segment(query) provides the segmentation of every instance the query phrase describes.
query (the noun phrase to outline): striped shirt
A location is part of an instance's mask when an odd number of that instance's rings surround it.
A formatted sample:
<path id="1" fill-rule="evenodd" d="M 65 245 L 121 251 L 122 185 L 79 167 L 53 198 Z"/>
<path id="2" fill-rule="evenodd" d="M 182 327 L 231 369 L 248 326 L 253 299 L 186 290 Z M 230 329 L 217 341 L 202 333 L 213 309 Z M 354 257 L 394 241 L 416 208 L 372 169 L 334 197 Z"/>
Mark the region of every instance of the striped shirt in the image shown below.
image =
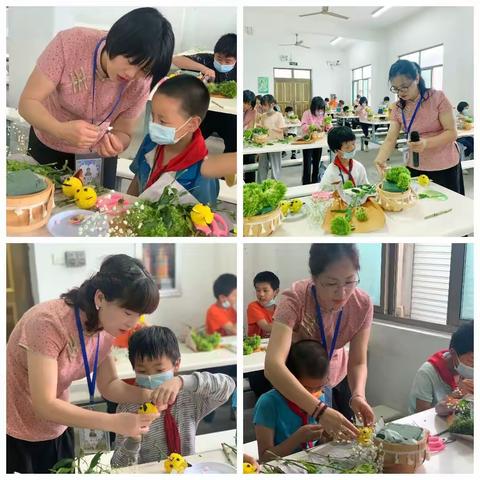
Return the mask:
<path id="1" fill-rule="evenodd" d="M 178 427 L 181 443 L 181 455 L 186 456 L 195 454 L 195 437 L 198 424 L 207 415 L 227 401 L 235 389 L 235 383 L 234 379 L 224 374 L 214 374 L 207 372 L 195 372 L 191 375 L 182 375 L 183 385 L 171 410 Z M 168 454 L 168 449 L 163 414 L 150 425 L 148 433 L 143 435 L 139 441 L 133 438 L 117 435 L 115 445 L 115 450 L 111 460 L 111 467 L 116 468 L 137 464 L 159 461 L 165 459 Z M 127 412 L 136 413 L 140 405 L 136 404 L 118 404 L 117 413 Z"/>

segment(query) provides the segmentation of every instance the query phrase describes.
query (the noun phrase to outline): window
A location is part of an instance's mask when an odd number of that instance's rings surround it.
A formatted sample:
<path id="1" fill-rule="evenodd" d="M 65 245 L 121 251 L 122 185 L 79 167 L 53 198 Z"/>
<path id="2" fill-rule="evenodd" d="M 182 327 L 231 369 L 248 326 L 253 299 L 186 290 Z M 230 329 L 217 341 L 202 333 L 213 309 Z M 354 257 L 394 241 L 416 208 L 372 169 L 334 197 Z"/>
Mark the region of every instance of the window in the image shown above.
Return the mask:
<path id="1" fill-rule="evenodd" d="M 460 320 L 469 320 L 473 319 L 474 292 L 473 288 L 474 282 L 474 274 L 473 267 L 474 263 L 473 254 L 473 244 L 467 244 L 466 247 L 464 269 L 463 275 L 462 298 L 461 311 Z"/>
<path id="2" fill-rule="evenodd" d="M 311 77 L 311 72 L 310 70 L 306 70 L 294 69 L 293 72 L 293 77 L 296 79 L 310 79 Z"/>
<path id="3" fill-rule="evenodd" d="M 358 95 L 366 97 L 369 102 L 373 101 L 372 100 L 371 95 L 372 71 L 372 65 L 367 65 L 352 70 L 352 105 Z"/>
<path id="4" fill-rule="evenodd" d="M 368 293 L 372 299 L 374 305 L 378 306 L 381 302 L 382 256 L 382 244 L 357 244 L 359 252 L 361 269 L 359 274 L 360 280 L 359 287 Z"/>
<path id="5" fill-rule="evenodd" d="M 274 78 L 293 79 L 291 78 L 298 79 L 307 79 L 307 80 L 311 78 L 311 70 L 301 69 L 274 68 Z"/>
<path id="6" fill-rule="evenodd" d="M 274 68 L 274 77 L 277 78 L 292 78 L 292 69 L 284 69 Z"/>
<path id="7" fill-rule="evenodd" d="M 426 88 L 442 89 L 443 83 L 443 61 L 444 49 L 443 45 L 439 45 L 433 47 L 399 56 L 399 59 L 404 59 L 418 63 L 421 68 L 422 76 L 425 80 Z"/>

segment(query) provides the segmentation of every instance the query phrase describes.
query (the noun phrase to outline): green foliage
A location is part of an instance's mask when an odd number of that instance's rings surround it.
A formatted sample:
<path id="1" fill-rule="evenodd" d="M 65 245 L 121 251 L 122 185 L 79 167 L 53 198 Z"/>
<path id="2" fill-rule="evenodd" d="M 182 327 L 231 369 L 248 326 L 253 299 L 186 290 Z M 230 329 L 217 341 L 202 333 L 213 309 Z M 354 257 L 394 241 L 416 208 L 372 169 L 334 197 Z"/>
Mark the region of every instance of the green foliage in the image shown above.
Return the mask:
<path id="1" fill-rule="evenodd" d="M 338 215 L 332 219 L 330 227 L 333 234 L 341 236 L 345 236 L 349 235 L 352 231 L 352 227 L 349 220 L 346 217 Z"/>
<path id="2" fill-rule="evenodd" d="M 253 137 L 253 129 L 248 129 L 244 131 L 243 136 L 244 141 L 248 142 L 252 141 Z"/>
<path id="3" fill-rule="evenodd" d="M 199 333 L 192 331 L 191 334 L 192 340 L 193 340 L 198 351 L 211 351 L 218 347 L 220 343 L 221 339 L 221 335 L 217 332 L 211 335 L 208 335 L 203 332 Z"/>
<path id="4" fill-rule="evenodd" d="M 348 181 L 344 182 L 343 187 L 344 190 L 353 188 L 354 186 L 353 182 L 350 180 L 346 180 Z"/>
<path id="5" fill-rule="evenodd" d="M 318 132 L 320 131 L 320 129 L 317 125 L 313 124 L 311 124 L 310 126 L 309 124 L 308 131 L 309 133 Z"/>
<path id="6" fill-rule="evenodd" d="M 359 207 L 355 209 L 355 215 L 356 219 L 360 222 L 366 222 L 368 219 L 368 215 L 366 209 L 363 207 Z"/>
<path id="7" fill-rule="evenodd" d="M 15 160 L 7 160 L 7 172 L 12 172 L 24 170 L 29 170 L 39 175 L 47 177 L 54 183 L 56 187 L 62 187 L 63 177 L 72 175 L 73 171 L 68 166 L 66 160 L 63 167 L 59 168 L 56 163 L 44 164 L 33 164 L 26 162 Z"/>
<path id="8" fill-rule="evenodd" d="M 267 179 L 262 184 L 252 183 L 248 183 L 243 185 L 244 217 L 248 217 L 257 215 L 271 211 L 278 207 L 279 203 L 284 197 L 287 188 L 285 184 L 272 179 Z"/>
<path id="9" fill-rule="evenodd" d="M 243 355 L 247 355 L 251 354 L 260 347 L 261 341 L 261 337 L 258 335 L 253 335 L 255 336 L 245 337 L 243 341 Z"/>
<path id="10" fill-rule="evenodd" d="M 407 168 L 403 166 L 393 167 L 388 170 L 386 174 L 385 179 L 389 182 L 396 185 L 400 191 L 405 191 L 410 187 L 411 176 L 410 172 Z M 388 189 L 388 185 L 386 185 L 387 189 Z M 392 191 L 388 190 L 386 191 Z"/>
<path id="11" fill-rule="evenodd" d="M 473 436 L 474 432 L 474 422 L 472 408 L 473 410 L 473 402 L 468 401 L 464 400 L 460 400 L 455 408 L 455 418 L 449 429 L 450 432 L 460 434 Z"/>
<path id="12" fill-rule="evenodd" d="M 402 173 L 398 176 L 397 184 L 398 188 L 404 191 L 408 190 L 410 183 L 411 179 L 410 174 Z"/>
<path id="13" fill-rule="evenodd" d="M 237 95 L 237 85 L 236 81 L 230 80 L 232 81 L 227 81 L 219 83 L 209 83 L 207 86 L 210 94 L 218 94 L 228 98 L 235 98 Z"/>

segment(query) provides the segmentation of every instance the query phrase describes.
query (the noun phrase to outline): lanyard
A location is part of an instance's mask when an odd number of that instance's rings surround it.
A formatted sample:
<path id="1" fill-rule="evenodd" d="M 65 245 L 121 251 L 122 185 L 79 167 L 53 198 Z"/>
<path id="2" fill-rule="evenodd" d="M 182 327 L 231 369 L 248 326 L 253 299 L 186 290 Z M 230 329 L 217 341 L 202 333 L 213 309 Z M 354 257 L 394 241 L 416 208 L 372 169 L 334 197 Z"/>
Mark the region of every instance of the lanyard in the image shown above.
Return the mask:
<path id="1" fill-rule="evenodd" d="M 81 324 L 79 311 L 77 307 L 75 307 L 75 313 L 76 323 L 79 335 L 84 365 L 88 387 L 90 400 L 90 404 L 93 404 L 95 389 L 98 362 L 99 346 L 100 334 L 97 334 L 97 343 L 95 356 L 93 368 L 93 376 L 90 375 L 90 369 L 87 356 L 85 342 L 82 325 Z"/>
<path id="2" fill-rule="evenodd" d="M 407 127 L 404 109 L 402 109 L 402 118 L 405 133 L 407 140 L 411 129 L 417 113 L 423 99 L 422 95 L 420 97 L 419 101 L 418 101 L 413 114 L 410 120 L 408 127 Z"/>
<path id="3" fill-rule="evenodd" d="M 106 38 L 105 36 L 98 42 L 95 48 L 92 61 L 92 96 L 91 119 L 91 123 L 94 124 L 95 101 L 96 85 L 96 70 L 97 56 L 99 48 L 101 44 Z M 110 112 L 97 126 L 102 125 L 113 113 L 117 107 L 120 102 L 122 95 L 126 85 L 124 83 L 119 90 L 118 95 Z"/>
<path id="4" fill-rule="evenodd" d="M 316 294 L 316 289 L 314 284 L 312 287 L 312 294 L 314 298 L 316 306 L 317 319 L 317 323 L 319 327 L 323 346 L 328 354 L 329 361 L 331 360 L 334 351 L 338 336 L 342 319 L 343 309 L 339 312 L 336 323 L 335 327 L 334 334 L 330 348 L 330 351 L 328 351 L 326 337 L 324 328 L 323 319 L 318 301 Z"/>
<path id="5" fill-rule="evenodd" d="M 336 157 L 334 163 L 339 169 L 340 171 L 340 175 L 343 185 L 345 182 L 343 174 L 343 173 L 347 174 L 349 179 L 353 184 L 355 187 L 356 185 L 355 181 L 351 173 L 353 168 L 353 162 L 351 158 L 349 161 L 349 169 L 347 170 L 338 157 Z"/>

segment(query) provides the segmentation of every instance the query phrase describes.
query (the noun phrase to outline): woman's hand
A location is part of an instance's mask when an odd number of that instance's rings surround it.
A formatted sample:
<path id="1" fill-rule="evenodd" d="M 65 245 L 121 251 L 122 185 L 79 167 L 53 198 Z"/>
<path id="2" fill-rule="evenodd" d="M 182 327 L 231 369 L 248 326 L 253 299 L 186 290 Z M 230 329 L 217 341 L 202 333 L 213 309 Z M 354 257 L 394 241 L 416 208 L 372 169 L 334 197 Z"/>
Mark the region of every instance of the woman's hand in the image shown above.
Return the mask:
<path id="1" fill-rule="evenodd" d="M 332 408 L 328 407 L 318 420 L 319 424 L 323 426 L 323 427 L 328 435 L 341 439 L 350 440 L 356 438 L 359 432 L 357 428 L 339 412 Z"/>
<path id="2" fill-rule="evenodd" d="M 362 421 L 364 426 L 369 426 L 375 424 L 375 417 L 374 413 L 372 409 L 366 400 L 366 399 L 360 396 L 355 396 L 351 398 L 350 406 L 354 413 L 354 415 Z"/>
<path id="3" fill-rule="evenodd" d="M 183 382 L 181 377 L 176 377 L 165 382 L 159 387 L 152 391 L 151 398 L 151 402 L 156 405 L 160 409 L 165 409 L 164 406 L 172 405 L 175 401 L 179 392 L 183 386 Z"/>
<path id="4" fill-rule="evenodd" d="M 64 122 L 60 124 L 60 129 L 58 135 L 61 139 L 73 146 L 82 149 L 87 149 L 93 146 L 98 139 L 99 131 L 98 127 L 88 122 L 81 120 Z"/>
<path id="5" fill-rule="evenodd" d="M 110 431 L 120 434 L 124 436 L 133 437 L 141 436 L 149 431 L 150 424 L 159 417 L 159 413 L 153 414 L 145 414 L 123 413 L 118 413 L 116 414 L 110 415 L 112 422 Z"/>
<path id="6" fill-rule="evenodd" d="M 317 424 L 307 424 L 299 428 L 294 434 L 298 439 L 299 443 L 305 443 L 318 440 L 321 438 L 324 432 L 324 426 Z"/>
<path id="7" fill-rule="evenodd" d="M 425 139 L 421 139 L 417 142 L 408 142 L 408 146 L 411 152 L 416 153 L 423 153 L 427 147 L 427 143 Z"/>
<path id="8" fill-rule="evenodd" d="M 385 172 L 387 168 L 387 166 L 386 162 L 377 162 L 375 159 L 375 166 L 379 175 L 380 179 L 383 179 L 385 176 Z"/>
<path id="9" fill-rule="evenodd" d="M 95 147 L 96 152 L 103 158 L 114 157 L 120 154 L 124 150 L 124 146 L 116 134 L 112 132 L 107 132 L 101 139 Z"/>

